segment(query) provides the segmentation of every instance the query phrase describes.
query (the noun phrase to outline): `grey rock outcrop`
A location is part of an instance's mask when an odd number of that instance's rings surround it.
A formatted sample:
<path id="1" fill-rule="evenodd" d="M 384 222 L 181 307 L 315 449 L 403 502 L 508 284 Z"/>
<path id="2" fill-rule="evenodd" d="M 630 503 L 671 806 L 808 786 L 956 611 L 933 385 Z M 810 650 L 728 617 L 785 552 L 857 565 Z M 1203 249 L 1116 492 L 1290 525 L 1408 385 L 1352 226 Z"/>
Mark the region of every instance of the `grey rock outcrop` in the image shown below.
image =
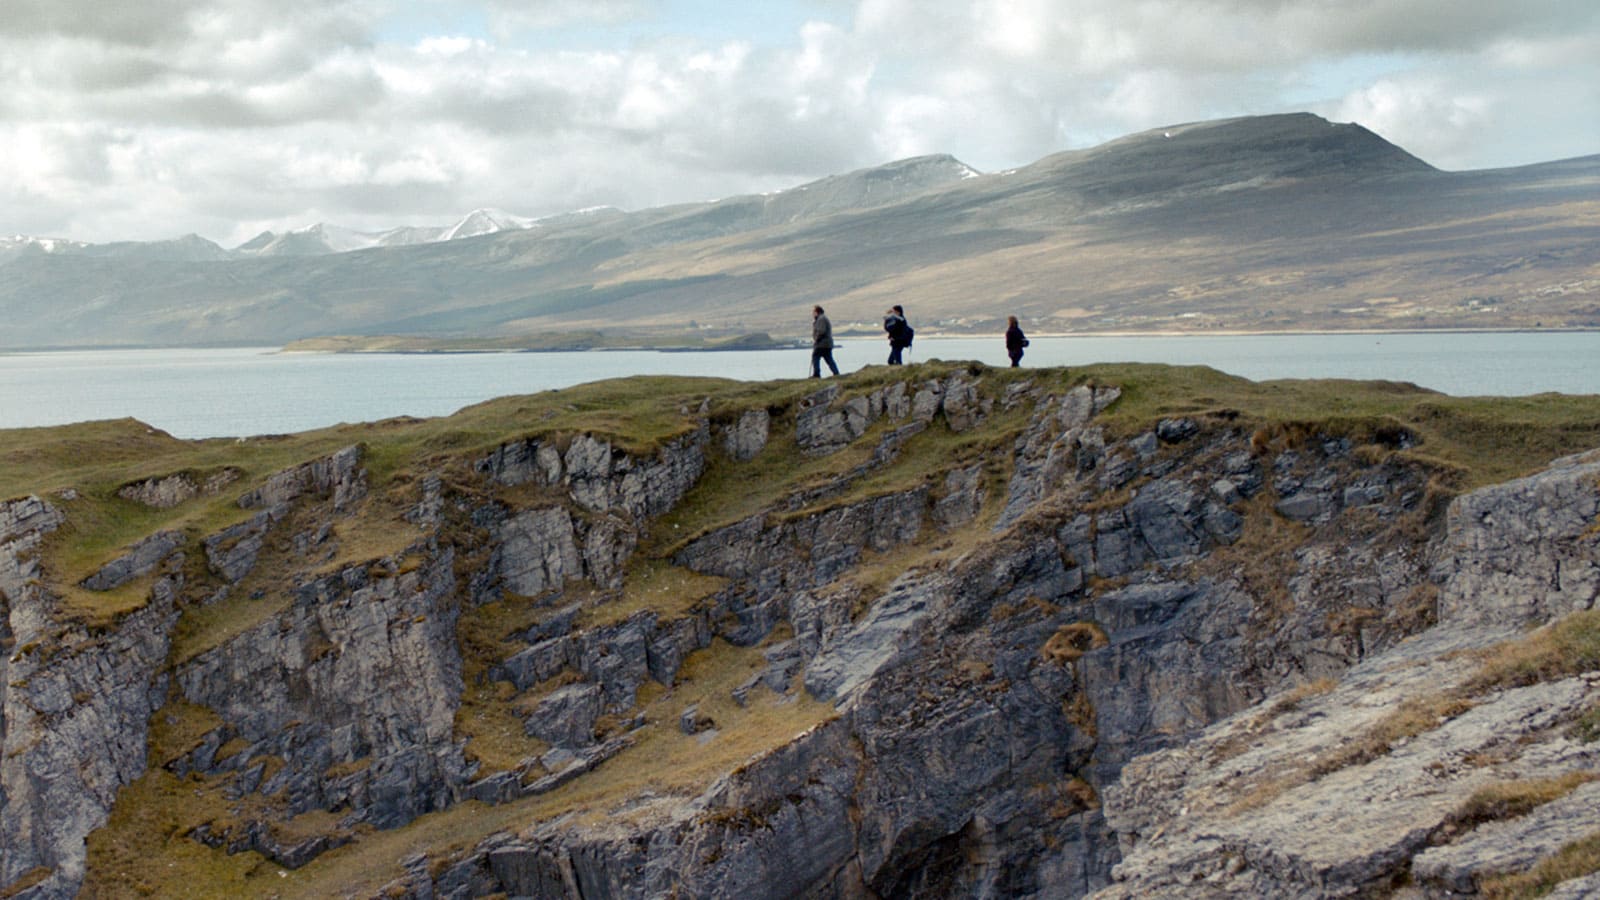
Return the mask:
<path id="1" fill-rule="evenodd" d="M 796 442 L 802 452 L 811 455 L 825 455 L 837 452 L 863 436 L 874 424 L 886 418 L 893 423 L 910 418 L 919 426 L 925 426 L 942 414 L 951 431 L 965 431 L 977 425 L 989 411 L 989 403 L 981 399 L 974 381 L 958 372 L 942 381 L 930 381 L 912 389 L 902 382 L 844 399 L 839 385 L 830 385 L 804 398 L 796 414 Z"/>
<path id="2" fill-rule="evenodd" d="M 561 896 L 662 896 L 674 890 L 700 896 L 769 896 L 778 884 L 827 896 L 1077 896 L 1108 886 L 1122 852 L 1098 797 L 1138 755 L 1177 745 L 1284 684 L 1341 670 L 1397 642 L 1415 628 L 1409 603 L 1428 578 L 1428 563 L 1416 538 L 1424 473 L 1401 466 L 1364 464 L 1335 440 L 1281 458 L 1256 460 L 1243 433 L 1193 420 L 1124 442 L 1109 442 L 1092 417 L 1116 399 L 1115 390 L 1080 387 L 1052 398 L 1016 391 L 1009 402 L 1037 401 L 1036 413 L 1020 440 L 1001 524 L 984 544 L 945 567 L 908 572 L 865 596 L 848 579 L 864 554 L 890 552 L 982 509 L 978 472 L 952 467 L 936 485 L 779 516 L 755 516 L 689 540 L 672 557 L 675 564 L 728 579 L 703 626 L 736 643 L 753 643 L 785 621 L 795 636 L 764 651 L 766 665 L 733 692 L 741 702 L 756 686 L 792 691 L 796 674 L 808 694 L 837 704 L 838 716 L 731 774 L 701 795 L 643 799 L 624 821 L 578 830 L 558 821 L 492 838 L 434 877 L 412 877 L 389 887 L 412 895 L 544 891 Z M 1270 509 L 1233 507 L 1276 486 L 1298 491 L 1305 484 L 1340 499 L 1350 487 L 1367 487 L 1382 515 L 1350 515 L 1337 500 L 1319 521 L 1292 526 Z M 814 449 L 865 438 L 835 393 L 812 394 Z M 525 650 L 518 683 L 533 683 L 575 665 L 570 635 Z M 912 390 L 909 416 L 946 414 L 960 387 L 943 380 Z M 1304 528 L 1286 549 L 1229 548 L 1284 528 Z M 679 731 L 698 728 L 698 712 L 679 719 Z M 1352 603 L 1371 604 L 1361 617 L 1342 613 Z M 804 495 L 807 504 L 842 493 Z"/>
<path id="3" fill-rule="evenodd" d="M 7 621 L 0 631 L 0 637 L 15 641 L 18 633 L 36 633 L 47 627 L 46 604 L 40 599 L 43 595 L 37 554 L 45 536 L 59 528 L 67 520 L 60 510 L 37 497 L 30 496 L 0 503 L 0 596 Z"/>
<path id="4" fill-rule="evenodd" d="M 203 494 L 214 495 L 239 478 L 241 473 L 235 468 L 226 468 L 207 477 L 202 481 L 197 481 L 198 476 L 183 472 L 161 477 L 145 479 L 118 489 L 117 494 L 121 498 L 159 509 L 172 508 Z"/>
<path id="5" fill-rule="evenodd" d="M 751 460 L 765 449 L 768 440 L 771 417 L 767 409 L 756 409 L 743 412 L 734 424 L 727 427 L 723 434 L 723 442 L 724 450 L 730 458 L 742 462 Z"/>
<path id="6" fill-rule="evenodd" d="M 1014 455 L 1014 474 L 1009 484 L 1006 504 L 998 523 L 1003 527 L 1017 520 L 1026 510 L 1070 476 L 1092 467 L 1104 443 L 1103 433 L 1087 424 L 1095 413 L 1106 408 L 1120 396 L 1120 389 L 1081 385 L 1071 389 L 1057 402 L 1046 402 L 1040 405 L 1030 426 L 1019 440 Z"/>
<path id="7" fill-rule="evenodd" d="M 284 796 L 289 816 L 315 809 L 346 809 L 346 821 L 392 827 L 452 803 L 467 777 L 467 765 L 454 734 L 453 719 L 462 689 L 460 657 L 453 638 L 459 607 L 451 601 L 453 553 L 432 552 L 423 566 L 402 574 L 375 576 L 366 564 L 345 568 L 296 589 L 290 609 L 184 665 L 175 673 L 178 687 L 186 701 L 214 710 L 223 722 L 193 752 L 168 764 L 176 773 L 241 773 L 234 788 L 241 793 Z M 238 749 L 219 760 L 215 750 L 230 741 Z M 334 767 L 353 767 L 355 771 L 335 776 L 326 774 Z M 263 764 L 276 761 L 269 775 Z"/>
<path id="8" fill-rule="evenodd" d="M 702 425 L 692 433 L 666 443 L 651 456 L 636 458 L 609 442 L 584 433 L 572 438 L 564 453 L 553 443 L 537 438 L 505 444 L 477 463 L 476 469 L 504 485 L 533 484 L 563 487 L 578 506 L 593 512 L 617 511 L 638 520 L 656 516 L 673 507 L 699 478 L 706 465 L 705 448 L 709 439 L 709 427 Z"/>
<path id="9" fill-rule="evenodd" d="M 360 446 L 349 446 L 331 455 L 272 475 L 262 486 L 246 493 L 238 499 L 239 506 L 245 509 L 259 509 L 278 510 L 299 497 L 310 494 L 331 499 L 335 512 L 345 512 L 366 494 L 365 470 L 360 468 L 362 453 Z"/>
<path id="10" fill-rule="evenodd" d="M 835 405 L 842 393 L 838 385 L 829 386 L 801 400 L 795 423 L 796 442 L 804 453 L 820 455 L 836 452 L 860 437 L 884 413 L 881 392 L 867 396 L 856 396 Z"/>
<path id="11" fill-rule="evenodd" d="M 62 625 L 54 620 L 55 598 L 43 587 L 35 554 L 44 535 L 64 524 L 62 512 L 32 497 L 0 504 L 0 644 L 6 652 L 0 662 L 0 844 L 0 885 L 9 885 L 29 872 L 47 872 L 28 890 L 37 897 L 71 896 L 84 876 L 84 836 L 105 822 L 119 789 L 144 771 L 146 734 L 150 715 L 165 702 L 165 682 L 159 675 L 176 615 L 175 595 L 181 582 L 163 575 L 152 584 L 150 602 L 92 639 L 82 626 Z"/>
<path id="12" fill-rule="evenodd" d="M 1449 511 L 1449 531 L 1438 568 L 1444 592 L 1440 613 L 1444 621 L 1519 624 L 1545 621 L 1570 612 L 1592 608 L 1600 594 L 1600 534 L 1594 526 L 1600 515 L 1600 455 L 1590 454 L 1558 461 L 1540 474 L 1478 491 L 1455 500 Z"/>
<path id="13" fill-rule="evenodd" d="M 1567 725 L 1600 703 L 1600 672 L 1487 690 L 1470 686 L 1483 664 L 1476 651 L 1519 637 L 1518 628 L 1593 607 L 1590 573 L 1599 556 L 1592 531 L 1600 490 L 1593 461 L 1573 457 L 1536 475 L 1462 496 L 1452 503 L 1431 575 L 1439 585 L 1439 626 L 1355 665 L 1323 690 L 1280 697 L 1220 722 L 1188 744 L 1133 759 L 1106 793 L 1106 820 L 1119 834 L 1125 855 L 1115 870 L 1117 881 L 1095 897 L 1356 897 L 1410 881 L 1417 897 L 1471 895 L 1491 876 L 1522 871 L 1600 828 L 1594 785 L 1582 782 L 1600 772 L 1600 748 L 1573 737 Z M 1514 817 L 1461 828 L 1456 820 L 1475 792 L 1500 785 L 1562 782 L 1572 791 Z M 1588 888 L 1574 882 L 1560 892 L 1583 897 Z M 1388 723 L 1426 718 L 1401 732 Z"/>
<path id="14" fill-rule="evenodd" d="M 226 528 L 204 539 L 202 544 L 210 570 L 231 584 L 243 579 L 253 568 L 262 549 L 266 534 L 272 523 L 272 515 L 263 511 L 245 521 Z"/>
<path id="15" fill-rule="evenodd" d="M 131 547 L 128 554 L 113 561 L 82 582 L 83 586 L 91 590 L 100 591 L 112 590 L 138 577 L 148 574 L 186 542 L 181 532 L 162 531 L 141 540 Z"/>
<path id="16" fill-rule="evenodd" d="M 154 764 L 218 793 L 229 810 L 184 835 L 221 852 L 257 851 L 284 868 L 314 864 L 326 851 L 469 800 L 503 804 L 559 790 L 601 767 L 649 765 L 629 748 L 663 739 L 740 755 L 715 782 L 652 782 L 593 817 L 561 815 L 509 825 L 467 847 L 414 854 L 382 894 L 413 897 L 550 896 L 1344 896 L 1409 880 L 1420 896 L 1470 888 L 1591 830 L 1592 785 L 1515 819 L 1452 832 L 1463 792 L 1511 779 L 1549 779 L 1600 767 L 1600 752 L 1564 728 L 1600 700 L 1595 672 L 1496 689 L 1429 710 L 1428 726 L 1369 751 L 1357 743 L 1406 702 L 1460 690 L 1478 663 L 1468 651 L 1562 612 L 1593 607 L 1600 462 L 1569 459 L 1537 477 L 1460 497 L 1445 516 L 1422 461 L 1355 450 L 1339 435 L 1307 435 L 1291 449 L 1261 446 L 1225 412 L 1167 419 L 1129 436 L 1097 419 L 1120 391 L 1037 374 L 996 391 L 978 366 L 863 391 L 833 383 L 786 410 L 684 414 L 678 435 L 642 451 L 584 432 L 521 437 L 368 492 L 358 447 L 284 470 L 241 497 L 227 527 L 193 541 L 171 529 L 128 544 L 82 584 L 96 591 L 151 587 L 147 603 L 89 631 L 62 617 L 36 553 L 71 514 L 31 497 L 0 505 L 1 707 L 0 892 L 28 876 L 34 898 L 69 897 L 84 876 L 83 837 L 104 821 L 118 790 Z M 715 518 L 697 494 L 681 538 L 662 521 L 707 470 L 781 452 L 819 456 L 849 448 L 849 469 Z M 1003 413 L 1011 467 L 965 452 L 914 474 L 892 468 L 919 439 L 977 429 Z M 750 757 L 731 737 L 741 716 L 800 708 L 809 717 Z M 193 738 L 149 759 L 150 716 L 192 717 Z M 469 692 L 509 734 L 502 752 L 477 758 Z M 237 615 L 237 627 L 173 636 L 181 608 Z M 730 658 L 710 698 L 662 701 L 699 687 L 706 659 Z M 769 447 L 773 418 L 794 415 L 795 444 Z M 652 596 L 625 581 L 645 551 Z M 326 824 L 310 834 L 281 826 L 306 814 Z M 385 546 L 360 530 L 375 525 L 406 536 Z"/>

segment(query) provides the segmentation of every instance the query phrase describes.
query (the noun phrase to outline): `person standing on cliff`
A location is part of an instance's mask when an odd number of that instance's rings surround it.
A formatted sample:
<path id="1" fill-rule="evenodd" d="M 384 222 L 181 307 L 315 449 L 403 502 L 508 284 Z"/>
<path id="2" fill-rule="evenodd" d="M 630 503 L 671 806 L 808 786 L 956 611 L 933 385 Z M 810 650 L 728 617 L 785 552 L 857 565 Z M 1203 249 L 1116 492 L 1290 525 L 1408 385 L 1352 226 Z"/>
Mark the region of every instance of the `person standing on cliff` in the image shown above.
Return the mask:
<path id="1" fill-rule="evenodd" d="M 820 378 L 820 363 L 825 361 L 834 376 L 840 375 L 832 355 L 834 347 L 830 323 L 821 306 L 813 306 L 813 343 L 810 378 Z"/>
<path id="2" fill-rule="evenodd" d="M 1013 315 L 1008 317 L 1008 327 L 1005 333 L 1005 342 L 1008 355 L 1011 361 L 1011 367 L 1019 367 L 1020 361 L 1023 355 L 1024 349 L 1029 343 L 1020 327 L 1017 317 Z"/>
<path id="3" fill-rule="evenodd" d="M 903 350 L 911 344 L 911 329 L 905 317 L 903 307 L 897 303 L 887 311 L 884 321 L 884 326 L 890 346 L 890 351 L 887 362 L 888 365 L 902 365 L 901 355 Z"/>

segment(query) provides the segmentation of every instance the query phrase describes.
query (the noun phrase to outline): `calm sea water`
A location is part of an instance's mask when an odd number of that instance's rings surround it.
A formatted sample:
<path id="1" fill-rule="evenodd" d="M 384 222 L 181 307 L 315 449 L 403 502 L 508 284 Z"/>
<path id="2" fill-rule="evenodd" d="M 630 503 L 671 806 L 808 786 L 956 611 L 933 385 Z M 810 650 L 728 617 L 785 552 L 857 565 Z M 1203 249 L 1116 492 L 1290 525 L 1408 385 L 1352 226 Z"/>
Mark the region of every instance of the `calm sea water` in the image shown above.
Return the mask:
<path id="1" fill-rule="evenodd" d="M 88 351 L 0 354 L 0 428 L 28 427 L 132 416 L 182 438 L 298 432 L 344 422 L 365 422 L 398 415 L 438 416 L 493 397 L 552 389 L 606 378 L 637 374 L 707 375 L 746 380 L 797 378 L 808 374 L 808 350 L 687 353 L 639 351 L 409 355 L 405 354 L 286 354 L 260 349 Z M 1033 339 L 1023 365 L 1078 365 L 1095 362 L 1154 362 L 1207 365 L 1252 379 L 1334 377 L 1407 381 L 1455 395 L 1600 394 L 1600 333 L 1532 333 L 1217 336 L 1213 337 L 1081 337 Z M 1007 364 L 999 337 L 982 339 L 921 339 L 907 359 L 976 359 L 995 366 Z M 882 340 L 846 340 L 834 355 L 844 372 L 884 362 L 887 351 Z"/>

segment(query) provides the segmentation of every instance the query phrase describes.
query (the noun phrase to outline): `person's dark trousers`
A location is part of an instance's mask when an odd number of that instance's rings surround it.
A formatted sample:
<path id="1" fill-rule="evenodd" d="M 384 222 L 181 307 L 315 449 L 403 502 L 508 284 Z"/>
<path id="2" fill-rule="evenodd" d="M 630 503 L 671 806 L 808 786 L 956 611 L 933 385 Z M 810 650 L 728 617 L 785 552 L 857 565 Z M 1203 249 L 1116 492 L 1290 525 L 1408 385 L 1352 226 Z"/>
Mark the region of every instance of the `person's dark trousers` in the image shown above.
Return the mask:
<path id="1" fill-rule="evenodd" d="M 1011 367 L 1018 367 L 1023 354 L 1019 352 L 1014 355 L 1011 355 Z"/>
<path id="2" fill-rule="evenodd" d="M 820 367 L 819 362 L 825 362 L 833 375 L 837 376 L 839 371 L 832 357 L 832 349 L 814 349 L 811 361 L 811 377 L 820 377 Z"/>
<path id="3" fill-rule="evenodd" d="M 891 347 L 887 363 L 889 365 L 902 365 L 902 360 L 901 356 L 903 348 L 900 345 L 891 344 Z"/>

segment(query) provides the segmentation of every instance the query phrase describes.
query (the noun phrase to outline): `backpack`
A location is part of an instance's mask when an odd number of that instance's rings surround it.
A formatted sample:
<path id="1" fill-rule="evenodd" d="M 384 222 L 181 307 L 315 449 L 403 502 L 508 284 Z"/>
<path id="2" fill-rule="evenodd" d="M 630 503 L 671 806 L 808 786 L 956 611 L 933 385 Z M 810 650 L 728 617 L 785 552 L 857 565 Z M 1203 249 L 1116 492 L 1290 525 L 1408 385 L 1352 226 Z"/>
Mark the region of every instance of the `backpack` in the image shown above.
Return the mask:
<path id="1" fill-rule="evenodd" d="M 912 344 L 914 336 L 914 329 L 907 323 L 902 326 L 902 336 L 903 346 L 909 348 Z"/>

